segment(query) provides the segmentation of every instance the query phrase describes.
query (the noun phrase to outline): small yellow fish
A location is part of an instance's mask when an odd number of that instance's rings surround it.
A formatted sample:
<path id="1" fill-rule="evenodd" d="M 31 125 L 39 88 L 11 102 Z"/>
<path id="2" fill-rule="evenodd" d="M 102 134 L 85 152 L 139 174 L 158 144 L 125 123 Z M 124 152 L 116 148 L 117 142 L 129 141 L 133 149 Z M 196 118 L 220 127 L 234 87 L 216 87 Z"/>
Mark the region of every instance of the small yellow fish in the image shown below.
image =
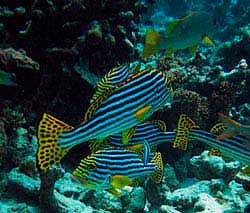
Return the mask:
<path id="1" fill-rule="evenodd" d="M 180 19 L 176 20 L 172 22 L 168 25 L 165 33 L 159 33 L 149 28 L 146 33 L 146 38 L 144 50 L 142 54 L 142 58 L 148 57 L 164 49 L 165 49 L 168 54 L 170 54 L 180 49 L 190 48 L 191 53 L 194 54 L 198 45 L 203 41 L 208 44 L 213 46 L 214 44 L 209 37 L 215 30 L 217 25 L 217 21 L 212 16 L 207 13 L 203 12 L 194 12 Z"/>

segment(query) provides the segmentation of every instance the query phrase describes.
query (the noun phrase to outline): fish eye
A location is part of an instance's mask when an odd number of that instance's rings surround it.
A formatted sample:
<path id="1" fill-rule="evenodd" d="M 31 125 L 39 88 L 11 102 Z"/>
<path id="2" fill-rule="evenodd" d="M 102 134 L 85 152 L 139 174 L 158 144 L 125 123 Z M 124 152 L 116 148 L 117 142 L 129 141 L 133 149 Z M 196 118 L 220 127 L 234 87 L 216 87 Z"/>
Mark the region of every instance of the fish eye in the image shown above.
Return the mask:
<path id="1" fill-rule="evenodd" d="M 90 163 L 92 164 L 89 164 L 88 168 L 91 172 L 92 171 L 96 169 L 96 165 L 94 163 Z"/>

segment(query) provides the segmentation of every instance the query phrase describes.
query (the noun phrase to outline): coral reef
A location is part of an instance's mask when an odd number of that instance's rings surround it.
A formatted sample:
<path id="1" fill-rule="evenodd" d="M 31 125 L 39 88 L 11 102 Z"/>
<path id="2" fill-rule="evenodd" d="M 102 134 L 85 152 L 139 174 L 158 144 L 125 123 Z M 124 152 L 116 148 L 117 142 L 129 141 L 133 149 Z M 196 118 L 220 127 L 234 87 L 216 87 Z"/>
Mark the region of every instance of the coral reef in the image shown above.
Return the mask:
<path id="1" fill-rule="evenodd" d="M 200 156 L 194 156 L 194 157 L 190 159 L 190 173 L 191 171 L 196 178 L 203 180 L 208 180 L 217 178 L 221 178 L 225 181 L 228 182 L 234 179 L 237 173 L 240 171 L 241 167 L 240 163 L 236 162 L 230 162 L 226 163 L 223 159 L 223 158 L 215 156 L 209 156 L 208 151 L 204 151 Z"/>
<path id="2" fill-rule="evenodd" d="M 36 0 L 24 1 L 11 1 L 3 0 L 0 4 L 0 71 L 16 74 L 16 87 L 0 86 L 0 212 L 91 212 L 95 213 L 112 212 L 151 212 L 183 213 L 196 212 L 232 212 L 241 213 L 250 202 L 250 178 L 241 171 L 242 165 L 226 158 L 210 156 L 204 144 L 193 141 L 189 143 L 187 153 L 173 148 L 171 143 L 159 145 L 158 149 L 162 154 L 164 162 L 164 173 L 162 183 L 154 184 L 148 177 L 141 178 L 136 185 L 124 187 L 121 197 L 114 196 L 106 191 L 89 189 L 81 185 L 72 178 L 71 172 L 82 156 L 88 155 L 88 148 L 84 145 L 75 146 L 60 164 L 45 172 L 38 171 L 36 165 L 37 137 L 37 125 L 43 113 L 50 113 L 72 125 L 76 126 L 83 121 L 84 113 L 90 105 L 90 100 L 98 83 L 104 74 L 116 65 L 129 62 L 136 67 L 144 68 L 153 67 L 163 71 L 170 81 L 174 90 L 174 99 L 171 105 L 156 112 L 150 119 L 160 119 L 166 121 L 168 131 L 173 131 L 176 127 L 180 112 L 187 114 L 202 128 L 208 131 L 218 120 L 217 112 L 222 112 L 248 126 L 250 122 L 250 30 L 249 19 L 250 13 L 249 0 L 231 1 L 226 0 L 213 2 L 207 0 L 197 1 L 167 1 L 89 0 L 40 1 Z M 159 31 L 165 31 L 167 23 L 197 10 L 208 11 L 213 14 L 218 25 L 214 37 L 215 47 L 199 46 L 194 56 L 185 50 L 166 56 L 163 52 L 145 59 L 140 59 L 146 30 L 152 27 Z"/>

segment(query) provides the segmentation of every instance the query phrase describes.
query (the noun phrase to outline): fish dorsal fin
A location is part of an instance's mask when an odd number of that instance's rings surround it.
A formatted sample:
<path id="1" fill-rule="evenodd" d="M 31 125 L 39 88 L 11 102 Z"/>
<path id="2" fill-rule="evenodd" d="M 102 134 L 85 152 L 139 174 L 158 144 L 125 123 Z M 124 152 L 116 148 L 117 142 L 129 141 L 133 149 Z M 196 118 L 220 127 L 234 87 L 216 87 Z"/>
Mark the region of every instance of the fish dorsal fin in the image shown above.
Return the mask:
<path id="1" fill-rule="evenodd" d="M 118 88 L 121 87 L 143 73 L 148 71 L 148 69 L 144 69 L 138 73 L 136 73 L 130 76 L 123 81 L 122 81 L 111 87 L 107 87 L 105 91 L 100 95 L 95 100 L 90 106 L 85 114 L 84 122 L 85 120 L 85 122 L 89 120 L 93 116 L 95 112 L 106 98 L 110 96 L 110 94 Z"/>
<path id="2" fill-rule="evenodd" d="M 175 27 L 179 24 L 180 20 L 178 19 L 176 20 L 175 20 L 171 22 L 167 25 L 166 31 L 167 33 L 171 33 Z"/>
<path id="3" fill-rule="evenodd" d="M 106 93 L 107 90 L 114 87 L 118 84 L 125 80 L 128 77 L 129 73 L 129 64 L 124 64 L 119 66 L 118 66 L 111 69 L 101 80 L 97 85 L 96 90 L 90 102 L 92 103 L 101 96 Z"/>
<path id="4" fill-rule="evenodd" d="M 87 121 L 91 118 L 92 118 L 94 114 L 99 107 L 103 101 L 105 99 L 113 92 L 114 88 L 110 88 L 106 90 L 105 93 L 104 93 L 96 99 L 95 100 L 89 107 L 85 114 L 84 120 L 85 122 Z"/>
<path id="5" fill-rule="evenodd" d="M 155 163 L 156 167 L 156 170 L 154 174 L 150 176 L 151 180 L 156 183 L 161 183 L 163 176 L 163 169 L 164 171 L 162 157 L 160 152 L 157 152 L 151 161 L 151 163 Z"/>
<path id="6" fill-rule="evenodd" d="M 207 44 L 211 46 L 215 46 L 215 43 L 206 35 L 204 36 L 202 37 L 204 38 L 202 38 L 205 44 Z"/>
<path id="7" fill-rule="evenodd" d="M 223 123 L 217 123 L 217 124 L 213 126 L 210 130 L 210 133 L 218 135 L 219 134 L 223 133 L 227 128 L 225 124 Z"/>
<path id="8" fill-rule="evenodd" d="M 165 132 L 167 129 L 165 122 L 161 120 L 153 120 L 149 122 L 156 126 L 162 131 Z"/>
<path id="9" fill-rule="evenodd" d="M 181 114 L 178 122 L 178 126 L 176 132 L 176 136 L 173 145 L 174 148 L 179 148 L 185 151 L 186 149 L 187 151 L 188 139 L 188 135 L 189 131 L 193 129 L 194 128 L 199 128 L 199 126 L 195 124 L 195 122 L 190 118 L 186 115 L 185 114 Z"/>
<path id="10" fill-rule="evenodd" d="M 70 148 L 65 149 L 61 148 L 59 142 L 56 141 L 59 137 L 60 133 L 69 131 L 73 129 L 73 127 L 45 113 L 42 119 L 39 124 L 38 129 L 38 148 L 36 158 L 37 156 L 37 161 L 39 169 L 44 170 L 46 170 L 56 163 L 57 163 L 66 155 Z"/>
<path id="11" fill-rule="evenodd" d="M 89 141 L 89 148 L 91 153 L 94 153 L 98 151 L 98 150 L 102 150 L 108 148 L 112 147 L 111 146 L 111 142 L 109 138 L 102 139 L 98 139 L 96 138 Z"/>

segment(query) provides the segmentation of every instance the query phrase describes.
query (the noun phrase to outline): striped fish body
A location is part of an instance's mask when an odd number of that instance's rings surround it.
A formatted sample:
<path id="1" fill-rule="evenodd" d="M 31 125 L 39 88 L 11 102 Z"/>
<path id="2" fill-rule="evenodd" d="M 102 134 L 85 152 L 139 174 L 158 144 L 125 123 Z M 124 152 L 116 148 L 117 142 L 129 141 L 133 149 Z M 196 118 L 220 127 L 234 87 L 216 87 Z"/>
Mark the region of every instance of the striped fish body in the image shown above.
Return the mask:
<path id="1" fill-rule="evenodd" d="M 172 143 L 175 137 L 175 132 L 168 132 L 161 130 L 158 126 L 153 123 L 149 122 L 145 122 L 138 124 L 136 127 L 135 133 L 134 134 L 129 140 L 128 146 L 138 145 L 143 143 L 145 139 L 148 143 L 151 148 L 152 147 L 159 145 L 163 143 Z M 121 136 L 122 138 L 121 133 L 116 133 L 118 134 L 111 135 L 110 138 L 111 142 L 111 146 L 120 147 L 125 147 L 127 146 L 122 143 Z"/>
<path id="2" fill-rule="evenodd" d="M 221 140 L 217 140 L 219 132 L 223 131 L 223 128 L 219 127 L 222 125 L 216 125 L 210 130 L 215 133 L 215 134 L 199 129 L 199 126 L 194 123 L 187 115 L 181 113 L 178 123 L 178 127 L 176 131 L 176 136 L 174 141 L 173 146 L 185 150 L 187 149 L 188 139 L 192 139 L 203 142 L 209 145 L 213 148 L 217 149 L 226 156 L 245 164 L 250 165 L 250 150 L 246 144 L 246 137 L 240 136 L 235 136 L 227 138 Z M 213 128 L 218 126 L 217 130 Z"/>
<path id="3" fill-rule="evenodd" d="M 147 175 L 154 174 L 156 171 L 156 163 L 148 163 L 146 166 L 140 158 L 139 155 L 131 151 L 122 149 L 105 149 L 107 150 L 102 150 L 90 155 L 81 161 L 80 165 L 76 169 L 73 173 L 73 176 L 78 180 L 85 186 L 91 186 L 99 188 L 111 188 L 110 181 L 112 176 L 125 176 L 133 179 L 137 177 Z"/>
<path id="4" fill-rule="evenodd" d="M 123 81 L 115 80 L 114 76 L 111 77 L 112 86 L 109 86 L 106 79 L 102 85 L 107 89 L 103 91 L 100 86 L 95 96 L 93 102 L 85 115 L 85 120 L 78 128 L 74 128 L 59 120 L 45 113 L 39 124 L 38 129 L 38 138 L 39 144 L 37 154 L 38 169 L 45 170 L 61 160 L 66 155 L 70 148 L 81 143 L 94 139 L 100 140 L 116 133 L 121 132 L 125 133 L 132 127 L 146 119 L 155 111 L 171 102 L 173 93 L 172 88 L 164 73 L 154 69 L 147 69 L 131 74 Z M 126 73 L 122 78 L 126 77 L 127 70 L 120 69 L 114 73 Z"/>
<path id="5" fill-rule="evenodd" d="M 147 69 L 133 75 L 118 85 L 114 91 L 107 98 L 103 100 L 101 104 L 93 114 L 91 118 L 76 129 L 61 134 L 58 140 L 59 143 L 62 148 L 68 148 L 89 140 L 95 138 L 104 138 L 115 133 L 122 132 L 134 126 L 143 120 L 147 119 L 152 113 L 167 104 L 172 100 L 172 89 L 170 84 L 165 75 L 157 70 Z"/>
<path id="6" fill-rule="evenodd" d="M 250 165 L 250 149 L 246 147 L 246 146 L 245 142 L 247 138 L 242 136 L 234 136 L 230 138 L 226 138 L 222 140 L 218 140 L 216 135 L 206 131 L 197 129 L 195 130 L 196 129 L 192 130 L 188 133 L 188 137 L 191 139 L 203 142 L 208 145 L 216 149 L 217 149 L 226 156 L 245 164 Z"/>

